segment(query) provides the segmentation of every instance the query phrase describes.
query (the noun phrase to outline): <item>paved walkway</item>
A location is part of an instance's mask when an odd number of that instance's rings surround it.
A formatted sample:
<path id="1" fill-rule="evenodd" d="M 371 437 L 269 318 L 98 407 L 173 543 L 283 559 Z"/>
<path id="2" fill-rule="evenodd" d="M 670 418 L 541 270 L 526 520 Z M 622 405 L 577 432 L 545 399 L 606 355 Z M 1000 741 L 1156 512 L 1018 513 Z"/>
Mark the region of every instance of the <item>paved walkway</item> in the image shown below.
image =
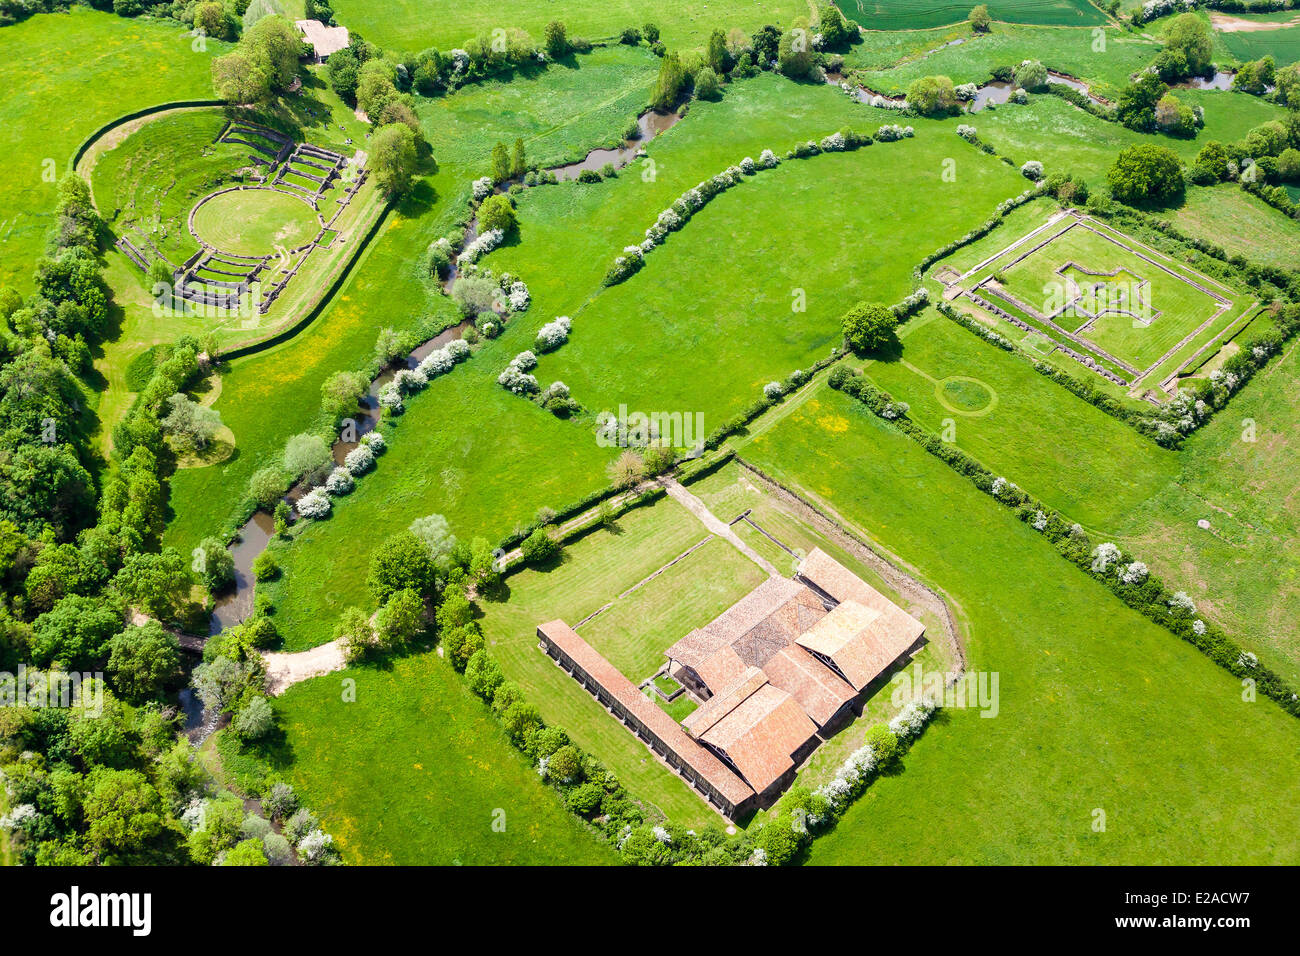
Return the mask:
<path id="1" fill-rule="evenodd" d="M 685 507 L 700 520 L 708 530 L 717 536 L 723 538 L 772 577 L 782 576 L 774 566 L 739 538 L 731 528 L 715 516 L 699 498 L 694 495 L 674 479 L 668 476 L 664 476 L 658 479 L 669 495 Z"/>

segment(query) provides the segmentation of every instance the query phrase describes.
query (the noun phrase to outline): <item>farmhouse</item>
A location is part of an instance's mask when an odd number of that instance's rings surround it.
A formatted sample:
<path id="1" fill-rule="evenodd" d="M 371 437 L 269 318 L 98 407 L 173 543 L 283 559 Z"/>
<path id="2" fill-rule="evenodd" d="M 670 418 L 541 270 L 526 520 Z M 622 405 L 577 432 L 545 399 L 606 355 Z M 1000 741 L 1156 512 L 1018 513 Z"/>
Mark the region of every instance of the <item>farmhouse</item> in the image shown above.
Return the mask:
<path id="1" fill-rule="evenodd" d="M 668 671 L 701 704 L 679 726 L 561 620 L 537 627 L 543 648 L 727 816 L 736 817 L 755 807 L 769 804 L 789 785 L 797 769 L 816 747 L 851 718 L 893 664 L 916 647 L 924 635 L 923 625 L 818 548 L 801 561 L 794 579 L 771 577 L 704 627 L 692 631 L 667 649 Z"/>
<path id="2" fill-rule="evenodd" d="M 313 48 L 317 63 L 324 63 L 330 55 L 349 46 L 349 30 L 344 27 L 329 27 L 316 20 L 299 20 L 294 23 L 295 28 Z"/>

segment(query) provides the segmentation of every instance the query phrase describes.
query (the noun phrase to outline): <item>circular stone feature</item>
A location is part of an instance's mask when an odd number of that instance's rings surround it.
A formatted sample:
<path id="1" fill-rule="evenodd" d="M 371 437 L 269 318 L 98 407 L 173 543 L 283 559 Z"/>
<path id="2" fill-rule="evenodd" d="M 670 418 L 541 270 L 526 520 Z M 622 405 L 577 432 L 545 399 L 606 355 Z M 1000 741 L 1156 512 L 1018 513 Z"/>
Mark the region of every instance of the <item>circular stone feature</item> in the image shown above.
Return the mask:
<path id="1" fill-rule="evenodd" d="M 194 211 L 192 222 L 194 230 L 200 239 L 218 250 L 242 256 L 262 256 L 274 254 L 277 246 L 294 249 L 312 240 L 321 230 L 321 222 L 315 210 L 305 201 L 271 189 L 256 188 L 223 192 L 204 200 Z"/>
<path id="2" fill-rule="evenodd" d="M 936 393 L 939 400 L 950 411 L 967 415 L 980 415 L 991 411 L 997 401 L 996 393 L 987 385 L 978 379 L 962 376 L 952 376 L 936 383 Z"/>

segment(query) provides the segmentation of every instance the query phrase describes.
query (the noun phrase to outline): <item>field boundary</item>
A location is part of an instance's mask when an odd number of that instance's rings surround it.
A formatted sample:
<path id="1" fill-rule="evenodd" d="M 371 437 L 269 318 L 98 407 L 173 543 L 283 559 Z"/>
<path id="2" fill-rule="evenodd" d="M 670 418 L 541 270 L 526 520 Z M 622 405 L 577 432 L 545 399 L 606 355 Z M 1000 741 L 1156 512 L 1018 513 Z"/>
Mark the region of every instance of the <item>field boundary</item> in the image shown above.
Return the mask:
<path id="1" fill-rule="evenodd" d="M 85 140 L 81 144 L 73 154 L 69 167 L 69 171 L 75 171 L 87 151 L 101 138 L 121 125 L 156 114 L 179 109 L 189 109 L 203 107 L 223 107 L 227 105 L 224 100 L 214 99 L 201 99 L 168 102 L 132 112 L 118 117 L 101 126 Z"/>

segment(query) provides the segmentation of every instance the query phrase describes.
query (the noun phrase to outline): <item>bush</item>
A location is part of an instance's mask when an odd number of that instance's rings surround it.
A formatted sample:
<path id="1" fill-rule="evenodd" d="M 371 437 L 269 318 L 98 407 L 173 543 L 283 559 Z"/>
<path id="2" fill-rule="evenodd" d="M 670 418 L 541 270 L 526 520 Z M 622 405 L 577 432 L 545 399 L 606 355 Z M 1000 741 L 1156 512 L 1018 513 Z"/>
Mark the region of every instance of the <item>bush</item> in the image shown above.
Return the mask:
<path id="1" fill-rule="evenodd" d="M 529 535 L 521 544 L 521 552 L 525 561 L 530 564 L 537 565 L 548 561 L 560 551 L 560 546 L 544 528 L 538 528 Z"/>
<path id="2" fill-rule="evenodd" d="M 264 582 L 272 580 L 279 575 L 280 570 L 277 560 L 270 551 L 263 551 L 254 560 L 251 567 L 254 578 L 257 582 Z"/>
<path id="3" fill-rule="evenodd" d="M 1167 147 L 1149 144 L 1130 146 L 1122 151 L 1106 176 L 1115 200 L 1131 205 L 1150 201 L 1161 202 L 1181 195 L 1184 187 L 1181 165 L 1177 154 Z"/>
<path id="4" fill-rule="evenodd" d="M 856 352 L 863 353 L 874 352 L 885 348 L 896 342 L 896 332 L 898 320 L 891 308 L 879 303 L 865 303 L 860 303 L 845 314 L 842 320 L 842 327 L 846 343 Z"/>
<path id="5" fill-rule="evenodd" d="M 899 742 L 896 734 L 885 724 L 877 724 L 869 728 L 865 737 L 866 744 L 870 746 L 875 754 L 878 766 L 883 767 L 888 765 L 899 756 Z"/>
<path id="6" fill-rule="evenodd" d="M 479 209 L 479 219 L 480 227 L 485 230 L 499 230 L 507 236 L 517 225 L 517 218 L 515 210 L 510 198 L 503 194 L 498 194 L 489 197 L 483 201 Z"/>
<path id="7" fill-rule="evenodd" d="M 698 98 L 708 100 L 715 100 L 721 95 L 721 82 L 716 72 L 712 69 L 706 66 L 699 70 L 695 78 L 695 93 Z"/>

